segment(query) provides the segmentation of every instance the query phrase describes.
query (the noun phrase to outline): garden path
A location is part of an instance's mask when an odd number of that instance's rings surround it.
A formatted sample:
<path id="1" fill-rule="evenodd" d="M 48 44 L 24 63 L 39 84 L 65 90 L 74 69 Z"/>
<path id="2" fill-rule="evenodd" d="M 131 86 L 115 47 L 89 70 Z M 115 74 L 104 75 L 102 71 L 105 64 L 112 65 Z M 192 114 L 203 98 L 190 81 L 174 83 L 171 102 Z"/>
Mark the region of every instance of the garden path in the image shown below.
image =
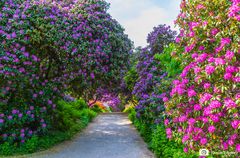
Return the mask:
<path id="1" fill-rule="evenodd" d="M 134 127 L 129 120 L 126 114 L 120 113 L 107 113 L 105 114 L 100 114 L 83 132 L 79 134 L 72 140 L 61 144 L 51 149 L 51 150 L 40 153 L 30 156 L 33 158 L 154 158 L 153 154 L 148 150 L 146 145 L 142 139 L 139 135 Z"/>

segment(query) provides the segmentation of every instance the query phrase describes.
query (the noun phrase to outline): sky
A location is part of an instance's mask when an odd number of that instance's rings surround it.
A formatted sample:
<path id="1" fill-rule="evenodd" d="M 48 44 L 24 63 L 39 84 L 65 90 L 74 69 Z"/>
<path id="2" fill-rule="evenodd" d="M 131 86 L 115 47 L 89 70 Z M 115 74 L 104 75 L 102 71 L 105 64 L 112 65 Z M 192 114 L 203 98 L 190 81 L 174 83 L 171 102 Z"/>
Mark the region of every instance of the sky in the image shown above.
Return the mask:
<path id="1" fill-rule="evenodd" d="M 179 13 L 180 11 L 180 0 L 107 0 L 110 4 L 110 8 L 108 12 L 112 15 L 112 17 L 118 21 L 125 29 L 125 33 L 128 34 L 130 39 L 134 41 L 135 47 L 139 46 L 143 47 L 147 45 L 146 39 L 148 34 L 152 31 L 154 26 L 158 26 L 160 24 L 165 24 L 170 25 L 172 29 L 177 30 L 174 26 L 174 21 Z"/>

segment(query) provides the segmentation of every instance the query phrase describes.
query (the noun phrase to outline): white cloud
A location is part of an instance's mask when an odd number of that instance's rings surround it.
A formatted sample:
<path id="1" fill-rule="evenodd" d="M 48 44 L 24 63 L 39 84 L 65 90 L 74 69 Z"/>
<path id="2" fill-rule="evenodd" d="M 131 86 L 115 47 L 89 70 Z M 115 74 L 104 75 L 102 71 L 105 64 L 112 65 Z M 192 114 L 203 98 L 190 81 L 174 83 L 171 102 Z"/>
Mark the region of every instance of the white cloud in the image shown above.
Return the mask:
<path id="1" fill-rule="evenodd" d="M 151 32 L 154 26 L 156 26 L 160 24 L 165 21 L 168 17 L 165 10 L 161 8 L 155 7 L 152 8 L 147 10 L 145 10 L 136 18 L 129 20 L 123 22 L 122 25 L 125 26 L 126 30 L 126 33 L 130 35 L 129 36 L 135 43 L 135 45 L 145 46 L 146 44 L 146 40 L 147 34 Z"/>
<path id="2" fill-rule="evenodd" d="M 170 25 L 173 29 L 174 23 L 174 21 L 179 11 L 178 7 L 180 2 L 176 2 L 175 0 L 162 0 L 169 6 L 168 8 L 164 7 L 159 4 L 159 6 L 151 0 L 123 0 L 110 0 L 106 0 L 111 3 L 110 11 L 109 11 L 113 18 L 117 19 L 120 23 L 124 27 L 126 31 L 125 32 L 129 35 L 130 39 L 134 41 L 136 47 L 137 46 L 146 46 L 146 39 L 148 34 L 152 31 L 153 27 L 158 25 L 161 24 L 165 24 Z"/>

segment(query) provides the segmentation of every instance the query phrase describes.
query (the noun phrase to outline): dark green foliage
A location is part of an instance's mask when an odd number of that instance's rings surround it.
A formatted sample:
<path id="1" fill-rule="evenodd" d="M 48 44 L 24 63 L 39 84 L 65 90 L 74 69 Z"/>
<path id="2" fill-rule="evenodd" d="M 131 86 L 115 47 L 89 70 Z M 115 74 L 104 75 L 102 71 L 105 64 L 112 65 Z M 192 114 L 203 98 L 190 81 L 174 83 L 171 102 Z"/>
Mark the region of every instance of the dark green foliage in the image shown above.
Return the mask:
<path id="1" fill-rule="evenodd" d="M 6 155 L 10 155 L 12 152 L 12 148 L 10 144 L 11 143 L 6 142 L 0 145 L 0 152 L 1 156 L 2 154 Z"/>
<path id="2" fill-rule="evenodd" d="M 36 136 L 31 137 L 28 141 L 27 139 L 27 141 L 24 145 L 24 147 L 26 150 L 26 152 L 32 153 L 37 150 L 39 144 L 38 140 L 39 142 L 39 138 Z"/>

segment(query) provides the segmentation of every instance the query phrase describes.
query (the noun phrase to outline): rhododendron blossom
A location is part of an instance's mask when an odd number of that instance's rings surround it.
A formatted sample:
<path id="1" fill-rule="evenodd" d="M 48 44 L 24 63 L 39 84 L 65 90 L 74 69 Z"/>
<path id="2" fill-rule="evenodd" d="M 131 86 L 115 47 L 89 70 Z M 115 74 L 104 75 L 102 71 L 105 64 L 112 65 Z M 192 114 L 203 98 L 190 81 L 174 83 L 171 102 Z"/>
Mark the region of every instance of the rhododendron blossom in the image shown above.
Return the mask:
<path id="1" fill-rule="evenodd" d="M 213 66 L 207 65 L 209 66 L 206 66 L 205 70 L 208 75 L 210 75 L 215 71 L 215 67 Z"/>
<path id="2" fill-rule="evenodd" d="M 239 13 L 240 0 L 234 0 L 229 1 L 221 0 L 217 1 L 205 0 L 196 0 L 190 1 L 182 0 L 181 7 L 181 12 L 175 23 L 180 27 L 181 32 L 178 41 L 179 48 L 183 52 L 174 56 L 180 57 L 184 56 L 185 60 L 182 64 L 184 70 L 181 75 L 177 78 L 178 84 L 174 83 L 171 92 L 171 96 L 165 104 L 167 117 L 170 121 L 166 128 L 171 129 L 172 133 L 172 139 L 183 142 L 185 147 L 192 151 L 199 151 L 199 149 L 206 148 L 213 151 L 224 150 L 232 152 L 239 152 L 239 146 L 240 140 L 234 134 L 239 133 L 239 113 L 240 109 L 238 93 L 239 93 L 239 58 L 239 22 L 240 18 Z M 197 135 L 196 130 L 192 130 L 192 126 L 203 129 Z M 183 84 L 185 79 L 189 80 L 188 84 Z M 182 126 L 182 131 L 177 130 Z M 189 46 L 194 43 L 194 47 Z M 185 26 L 190 23 L 189 27 Z M 194 29 L 194 34 L 191 33 Z M 198 10 L 193 8 L 199 8 Z"/>

